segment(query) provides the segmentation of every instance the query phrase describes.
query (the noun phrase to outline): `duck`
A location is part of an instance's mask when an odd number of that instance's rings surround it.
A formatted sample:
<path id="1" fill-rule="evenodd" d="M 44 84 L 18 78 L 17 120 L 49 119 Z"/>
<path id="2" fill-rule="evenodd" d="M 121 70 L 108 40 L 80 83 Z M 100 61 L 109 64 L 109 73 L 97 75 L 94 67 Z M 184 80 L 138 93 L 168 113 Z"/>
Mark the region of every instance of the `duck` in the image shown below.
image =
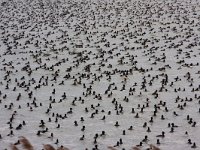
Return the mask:
<path id="1" fill-rule="evenodd" d="M 165 132 L 163 130 L 161 135 L 157 135 L 156 137 L 159 137 L 164 138 L 165 136 Z"/>

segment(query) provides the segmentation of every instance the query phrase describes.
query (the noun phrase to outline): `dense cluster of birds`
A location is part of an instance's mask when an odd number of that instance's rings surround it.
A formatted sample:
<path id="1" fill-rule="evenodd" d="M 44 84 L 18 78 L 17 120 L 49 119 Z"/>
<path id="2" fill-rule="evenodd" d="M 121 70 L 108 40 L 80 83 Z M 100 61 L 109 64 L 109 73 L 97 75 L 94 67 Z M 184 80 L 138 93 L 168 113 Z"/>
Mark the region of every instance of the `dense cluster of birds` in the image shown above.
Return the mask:
<path id="1" fill-rule="evenodd" d="M 9 149 L 9 144 L 16 140 L 21 136 L 27 137 L 39 145 L 48 143 L 58 148 L 64 146 L 70 149 L 91 149 L 95 150 L 106 149 L 170 149 L 191 149 L 199 147 L 198 134 L 200 134 L 199 122 L 200 112 L 200 69 L 199 65 L 200 59 L 200 4 L 197 0 L 85 0 L 5 0 L 0 3 L 0 116 L 0 149 Z M 12 149 L 16 148 L 21 143 L 10 144 Z M 38 145 L 38 149 L 43 147 Z"/>

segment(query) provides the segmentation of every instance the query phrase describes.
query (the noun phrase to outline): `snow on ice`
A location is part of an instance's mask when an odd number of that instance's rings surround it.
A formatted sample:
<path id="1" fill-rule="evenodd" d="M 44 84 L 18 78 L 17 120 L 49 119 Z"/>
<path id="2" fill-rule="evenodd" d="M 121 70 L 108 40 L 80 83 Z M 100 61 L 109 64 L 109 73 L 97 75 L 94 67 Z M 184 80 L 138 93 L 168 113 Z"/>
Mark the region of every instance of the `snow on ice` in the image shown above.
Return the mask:
<path id="1" fill-rule="evenodd" d="M 31 142 L 35 150 L 43 150 L 43 144 L 49 144 L 56 148 L 64 146 L 71 150 L 100 149 L 98 150 L 114 149 L 118 150 L 143 149 L 151 148 L 155 150 L 155 146 L 163 150 L 177 150 L 200 149 L 200 129 L 199 125 L 200 115 L 200 45 L 199 41 L 200 35 L 200 5 L 198 0 L 72 0 L 0 0 L 0 112 L 0 150 L 11 149 L 10 144 L 14 142 L 16 147 L 20 148 L 19 139 L 25 137 Z"/>

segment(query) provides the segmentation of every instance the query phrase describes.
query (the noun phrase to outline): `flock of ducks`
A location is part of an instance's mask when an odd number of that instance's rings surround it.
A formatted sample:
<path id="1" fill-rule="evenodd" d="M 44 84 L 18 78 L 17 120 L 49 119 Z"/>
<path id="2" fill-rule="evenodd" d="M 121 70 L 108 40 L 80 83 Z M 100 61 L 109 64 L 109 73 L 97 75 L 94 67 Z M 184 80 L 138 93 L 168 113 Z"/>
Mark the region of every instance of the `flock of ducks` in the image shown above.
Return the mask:
<path id="1" fill-rule="evenodd" d="M 1 1 L 0 8 L 0 106 L 0 149 L 6 150 L 10 149 L 14 150 L 23 149 L 33 150 L 34 148 L 27 139 L 34 143 L 35 149 L 53 150 L 57 149 L 62 150 L 73 149 L 77 150 L 130 149 L 136 150 L 147 149 L 157 150 L 162 149 L 194 149 L 199 147 L 199 136 L 200 130 L 199 126 L 200 108 L 200 51 L 199 4 L 198 0 L 141 0 L 27 0 Z"/>

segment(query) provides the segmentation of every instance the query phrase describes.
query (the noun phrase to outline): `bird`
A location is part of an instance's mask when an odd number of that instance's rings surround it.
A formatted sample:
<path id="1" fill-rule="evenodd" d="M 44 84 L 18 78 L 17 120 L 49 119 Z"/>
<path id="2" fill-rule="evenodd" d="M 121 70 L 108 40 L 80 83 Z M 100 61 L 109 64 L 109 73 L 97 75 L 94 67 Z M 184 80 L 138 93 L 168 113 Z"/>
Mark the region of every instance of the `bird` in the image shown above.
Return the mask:
<path id="1" fill-rule="evenodd" d="M 161 135 L 157 135 L 156 137 L 159 137 L 164 138 L 165 136 L 165 132 L 163 130 Z"/>
<path id="2" fill-rule="evenodd" d="M 55 144 L 58 144 L 59 142 L 59 140 L 57 138 Z"/>
<path id="3" fill-rule="evenodd" d="M 81 138 L 80 139 L 80 140 L 84 140 L 85 136 L 83 134 Z"/>
<path id="4" fill-rule="evenodd" d="M 191 147 L 192 148 L 197 148 L 195 141 Z"/>

